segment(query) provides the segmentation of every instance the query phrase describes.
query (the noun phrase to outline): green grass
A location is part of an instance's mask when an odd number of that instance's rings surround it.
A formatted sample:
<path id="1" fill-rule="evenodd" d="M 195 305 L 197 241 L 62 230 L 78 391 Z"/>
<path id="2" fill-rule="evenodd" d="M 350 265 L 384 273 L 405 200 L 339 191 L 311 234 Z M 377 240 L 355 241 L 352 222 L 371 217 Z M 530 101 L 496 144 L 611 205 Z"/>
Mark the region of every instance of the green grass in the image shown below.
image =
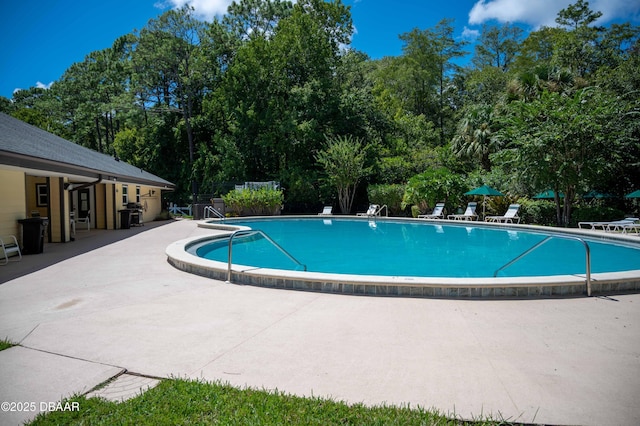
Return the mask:
<path id="1" fill-rule="evenodd" d="M 16 345 L 10 341 L 6 339 L 0 339 L 0 351 L 7 349 L 14 346 Z"/>
<path id="2" fill-rule="evenodd" d="M 164 380 L 156 387 L 133 399 L 120 403 L 115 403 L 96 398 L 75 397 L 67 401 L 79 403 L 79 411 L 60 411 L 37 415 L 31 425 L 183 425 L 207 425 L 211 424 L 232 425 L 400 425 L 433 425 L 504 424 L 504 422 L 487 421 L 470 423 L 448 418 L 437 413 L 420 408 L 385 406 L 367 407 L 362 404 L 349 405 L 345 403 L 319 398 L 302 398 L 282 393 L 248 389 L 240 390 L 229 385 L 177 379 Z"/>

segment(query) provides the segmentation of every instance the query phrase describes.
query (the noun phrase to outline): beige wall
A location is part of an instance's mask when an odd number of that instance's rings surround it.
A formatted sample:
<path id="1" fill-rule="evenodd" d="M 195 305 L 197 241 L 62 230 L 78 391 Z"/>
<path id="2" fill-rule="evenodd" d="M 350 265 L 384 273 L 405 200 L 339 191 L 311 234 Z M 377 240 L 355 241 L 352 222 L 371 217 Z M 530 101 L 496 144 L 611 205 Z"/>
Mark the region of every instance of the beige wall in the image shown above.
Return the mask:
<path id="1" fill-rule="evenodd" d="M 36 211 L 43 217 L 48 217 L 48 205 L 38 206 L 37 197 L 38 197 L 37 192 L 36 185 L 47 185 L 47 177 L 41 177 L 31 176 L 27 175 L 25 179 L 26 183 L 26 198 L 27 202 L 26 207 L 26 214 L 31 217 L 32 212 Z"/>
<path id="2" fill-rule="evenodd" d="M 123 184 L 119 183 L 114 185 L 116 190 L 115 197 L 115 209 L 117 228 L 121 227 L 119 210 L 126 208 L 126 204 L 123 199 L 124 186 L 127 187 L 128 202 L 137 202 L 143 207 L 142 222 L 150 222 L 155 220 L 161 212 L 162 206 L 161 193 L 160 189 L 142 185 L 128 184 Z"/>
<path id="3" fill-rule="evenodd" d="M 56 242 L 68 242 L 71 238 L 71 230 L 69 218 L 69 214 L 73 206 L 72 201 L 73 195 L 63 188 L 67 178 L 52 177 L 48 179 L 45 177 L 27 176 L 24 172 L 0 169 L 0 236 L 15 235 L 20 241 L 21 237 L 21 228 L 17 220 L 31 216 L 32 211 L 38 211 L 40 216 L 49 218 L 48 239 L 45 235 L 45 241 Z M 123 203 L 123 183 L 102 183 L 95 186 L 92 190 L 91 206 L 92 214 L 95 218 L 93 227 L 100 229 L 119 229 L 121 225 L 118 211 L 126 207 Z M 129 202 L 138 202 L 143 206 L 142 222 L 151 222 L 159 216 L 162 208 L 161 189 L 143 185 L 127 184 Z M 48 206 L 37 206 L 36 184 L 48 184 L 49 188 Z"/>
<path id="4" fill-rule="evenodd" d="M 64 186 L 66 179 L 56 177 L 50 179 L 50 210 L 49 222 L 51 242 L 69 242 L 71 237 L 70 224 L 70 215 L 71 207 L 69 199 L 68 192 L 64 190 Z"/>
<path id="5" fill-rule="evenodd" d="M 26 218 L 26 207 L 27 203 L 25 185 L 25 173 L 17 171 L 0 170 L 0 198 L 0 236 L 14 235 L 20 240 L 21 229 L 17 220 Z"/>

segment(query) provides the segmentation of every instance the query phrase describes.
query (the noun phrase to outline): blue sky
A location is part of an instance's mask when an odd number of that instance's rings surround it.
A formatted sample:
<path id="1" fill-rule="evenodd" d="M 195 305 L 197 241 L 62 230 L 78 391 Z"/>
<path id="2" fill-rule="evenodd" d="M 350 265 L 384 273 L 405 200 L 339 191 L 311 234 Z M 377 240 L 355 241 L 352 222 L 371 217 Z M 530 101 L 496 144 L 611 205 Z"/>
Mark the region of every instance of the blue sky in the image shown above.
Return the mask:
<path id="1" fill-rule="evenodd" d="M 111 0 L 107 1 L 87 0 L 3 0 L 0 5 L 0 96 L 11 98 L 13 91 L 18 88 L 26 89 L 35 86 L 46 87 L 59 78 L 73 63 L 82 61 L 89 52 L 110 47 L 116 38 L 145 26 L 148 21 L 172 7 L 179 7 L 186 3 L 191 4 L 202 19 L 209 20 L 224 13 L 232 0 Z M 472 42 L 485 23 L 511 22 L 520 24 L 527 30 L 537 28 L 542 25 L 553 25 L 557 12 L 576 0 L 342 0 L 345 4 L 350 5 L 355 28 L 352 46 L 374 58 L 401 55 L 402 43 L 397 36 L 416 28 L 424 29 L 433 27 L 443 18 L 453 18 L 457 37 Z M 591 0 L 591 10 L 598 10 L 605 13 L 599 24 L 628 21 L 640 26 L 640 0 Z M 466 49 L 473 52 L 473 44 Z"/>

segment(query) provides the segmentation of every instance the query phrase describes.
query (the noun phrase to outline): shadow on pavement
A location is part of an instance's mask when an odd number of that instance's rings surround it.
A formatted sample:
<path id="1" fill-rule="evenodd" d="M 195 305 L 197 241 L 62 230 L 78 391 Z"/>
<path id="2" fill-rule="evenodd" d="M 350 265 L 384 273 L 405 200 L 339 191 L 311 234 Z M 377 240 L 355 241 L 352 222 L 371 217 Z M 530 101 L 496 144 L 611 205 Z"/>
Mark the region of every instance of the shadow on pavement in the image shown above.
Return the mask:
<path id="1" fill-rule="evenodd" d="M 45 243 L 43 253 L 39 254 L 23 255 L 22 260 L 18 262 L 17 257 L 11 257 L 8 265 L 0 265 L 0 284 L 4 283 L 19 277 L 24 276 L 62 261 L 130 237 L 146 231 L 172 222 L 172 220 L 147 222 L 142 226 L 113 230 L 93 229 L 89 231 L 79 229 L 76 233 L 75 240 L 67 243 Z"/>

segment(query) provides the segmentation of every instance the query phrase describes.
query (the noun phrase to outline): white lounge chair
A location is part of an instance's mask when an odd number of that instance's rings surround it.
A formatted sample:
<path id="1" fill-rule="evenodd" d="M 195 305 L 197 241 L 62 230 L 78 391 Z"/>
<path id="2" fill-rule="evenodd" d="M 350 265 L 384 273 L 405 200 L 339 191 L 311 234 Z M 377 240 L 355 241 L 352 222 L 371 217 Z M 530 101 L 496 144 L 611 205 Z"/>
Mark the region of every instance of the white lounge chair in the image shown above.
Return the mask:
<path id="1" fill-rule="evenodd" d="M 86 224 L 88 232 L 90 229 L 91 222 L 90 219 L 90 209 L 87 213 L 86 217 L 82 218 L 75 219 L 76 224 L 77 223 L 81 223 Z"/>
<path id="2" fill-rule="evenodd" d="M 3 264 L 5 265 L 9 263 L 9 254 L 17 253 L 19 258 L 18 260 L 22 259 L 20 248 L 17 240 L 15 236 L 12 235 L 4 239 L 0 238 L 0 246 L 2 249 L 2 253 L 5 260 Z"/>
<path id="3" fill-rule="evenodd" d="M 633 225 L 640 220 L 639 218 L 625 218 L 625 219 L 613 221 L 609 221 L 579 222 L 578 225 L 579 228 L 584 229 L 599 230 L 611 232 L 621 230 L 621 227 L 625 225 Z"/>
<path id="4" fill-rule="evenodd" d="M 317 215 L 332 215 L 332 206 L 324 206 L 323 211 Z"/>
<path id="5" fill-rule="evenodd" d="M 437 203 L 434 208 L 431 214 L 427 214 L 419 215 L 418 218 L 435 219 L 444 219 L 444 211 L 445 203 Z"/>
<path id="6" fill-rule="evenodd" d="M 521 218 L 517 215 L 521 204 L 511 204 L 505 214 L 501 216 L 487 216 L 485 219 L 486 222 L 515 223 L 519 223 Z"/>
<path id="7" fill-rule="evenodd" d="M 379 212 L 379 205 L 375 204 L 371 204 L 368 209 L 367 212 L 361 213 L 357 213 L 357 216 L 376 216 Z"/>
<path id="8" fill-rule="evenodd" d="M 640 219 L 636 218 L 627 218 L 622 220 L 618 221 L 611 222 L 605 226 L 604 230 L 607 232 L 618 232 L 627 233 L 630 231 L 634 231 L 638 234 L 638 227 L 640 227 L 640 224 L 637 223 Z"/>
<path id="9" fill-rule="evenodd" d="M 447 218 L 451 220 L 477 220 L 478 216 L 475 212 L 477 207 L 477 202 L 469 202 L 465 211 L 464 214 L 460 214 L 448 215 Z"/>

